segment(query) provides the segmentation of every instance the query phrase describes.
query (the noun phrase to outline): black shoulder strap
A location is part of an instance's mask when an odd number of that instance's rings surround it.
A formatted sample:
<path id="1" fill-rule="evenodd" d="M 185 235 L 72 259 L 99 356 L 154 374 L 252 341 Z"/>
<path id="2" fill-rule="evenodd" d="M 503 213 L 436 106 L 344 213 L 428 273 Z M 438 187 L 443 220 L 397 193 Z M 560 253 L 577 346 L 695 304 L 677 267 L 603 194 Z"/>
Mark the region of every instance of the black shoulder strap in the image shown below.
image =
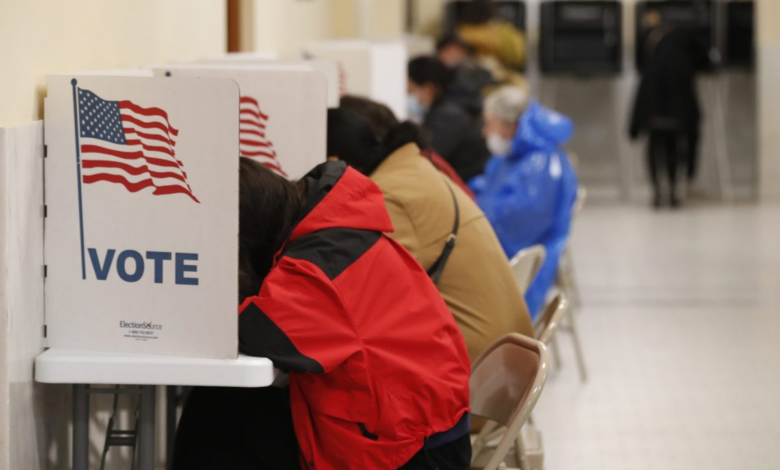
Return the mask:
<path id="1" fill-rule="evenodd" d="M 436 262 L 431 267 L 428 271 L 428 273 L 435 285 L 438 284 L 446 264 L 456 243 L 460 222 L 459 206 L 454 192 L 449 182 L 445 181 L 453 201 L 455 212 L 455 218 L 454 225 L 443 250 Z"/>

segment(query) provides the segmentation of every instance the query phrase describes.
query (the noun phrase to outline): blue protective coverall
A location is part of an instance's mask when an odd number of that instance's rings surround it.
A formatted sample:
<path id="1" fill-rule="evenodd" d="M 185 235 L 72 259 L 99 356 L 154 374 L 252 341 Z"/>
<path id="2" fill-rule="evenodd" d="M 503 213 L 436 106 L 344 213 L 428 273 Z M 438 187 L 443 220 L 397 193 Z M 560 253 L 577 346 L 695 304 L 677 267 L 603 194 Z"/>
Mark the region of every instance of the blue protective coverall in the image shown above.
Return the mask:
<path id="1" fill-rule="evenodd" d="M 544 264 L 526 294 L 526 300 L 533 319 L 537 316 L 544 305 L 546 293 L 555 281 L 559 260 L 567 242 L 578 185 L 577 177 L 562 146 L 570 139 L 574 129 L 572 120 L 533 101 L 520 119 L 517 131 L 508 156 L 492 156 L 486 166 L 484 174 L 474 178 L 469 183 L 476 196 L 477 202 L 491 223 L 508 257 L 512 257 L 520 250 L 536 244 L 544 244 L 547 254 Z"/>

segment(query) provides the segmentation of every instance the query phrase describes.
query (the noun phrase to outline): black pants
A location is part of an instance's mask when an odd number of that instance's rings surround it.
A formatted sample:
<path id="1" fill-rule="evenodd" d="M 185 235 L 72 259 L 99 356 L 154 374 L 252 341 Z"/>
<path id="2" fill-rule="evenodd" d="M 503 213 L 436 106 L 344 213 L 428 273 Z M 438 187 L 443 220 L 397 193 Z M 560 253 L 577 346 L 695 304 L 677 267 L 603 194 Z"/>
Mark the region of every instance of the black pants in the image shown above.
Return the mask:
<path id="1" fill-rule="evenodd" d="M 293 429 L 289 397 L 289 390 L 270 387 L 253 389 L 196 387 L 191 392 L 184 407 L 176 438 L 172 469 L 177 470 L 274 470 L 299 470 L 298 444 Z"/>
<path id="2" fill-rule="evenodd" d="M 289 390 L 270 387 L 254 389 L 195 387 L 186 402 L 177 433 L 172 468 L 176 470 L 276 470 L 300 470 L 298 445 L 294 432 L 290 408 Z M 471 446 L 468 434 L 461 438 L 437 448 L 418 452 L 401 470 L 466 470 L 470 468 Z"/>
<path id="3" fill-rule="evenodd" d="M 681 162 L 686 162 L 689 174 L 695 170 L 695 163 L 691 159 L 687 143 L 687 136 L 684 132 L 665 130 L 655 130 L 650 133 L 650 142 L 648 152 L 648 165 L 656 201 L 661 197 L 659 170 L 663 167 L 666 173 L 672 198 L 676 200 L 676 192 L 678 168 Z"/>
<path id="4" fill-rule="evenodd" d="M 408 462 L 398 470 L 466 470 L 470 469 L 472 452 L 470 438 L 467 432 L 464 436 L 451 442 L 429 450 L 423 449 L 419 452 Z"/>

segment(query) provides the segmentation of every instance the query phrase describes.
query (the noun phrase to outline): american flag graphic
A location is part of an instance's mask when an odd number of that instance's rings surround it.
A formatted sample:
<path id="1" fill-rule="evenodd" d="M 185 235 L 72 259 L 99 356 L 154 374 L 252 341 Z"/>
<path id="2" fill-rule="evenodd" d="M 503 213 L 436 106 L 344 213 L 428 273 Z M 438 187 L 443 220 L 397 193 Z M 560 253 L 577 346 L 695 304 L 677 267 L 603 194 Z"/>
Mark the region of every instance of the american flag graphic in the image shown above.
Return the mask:
<path id="1" fill-rule="evenodd" d="M 266 128 L 269 117 L 261 111 L 258 101 L 252 97 L 246 96 L 240 96 L 240 130 L 239 134 L 240 144 L 239 148 L 241 156 L 254 158 L 270 169 L 283 176 L 287 176 L 281 167 L 277 159 L 277 155 L 270 140 L 266 138 Z"/>
<path id="2" fill-rule="evenodd" d="M 82 176 L 83 183 L 88 184 L 102 181 L 120 184 L 133 193 L 149 188 L 154 188 L 153 195 L 184 194 L 199 203 L 188 183 L 184 165 L 175 155 L 176 138 L 180 132 L 170 124 L 166 111 L 156 107 L 142 107 L 128 100 L 110 101 L 100 98 L 93 92 L 78 88 L 78 112 Z"/>

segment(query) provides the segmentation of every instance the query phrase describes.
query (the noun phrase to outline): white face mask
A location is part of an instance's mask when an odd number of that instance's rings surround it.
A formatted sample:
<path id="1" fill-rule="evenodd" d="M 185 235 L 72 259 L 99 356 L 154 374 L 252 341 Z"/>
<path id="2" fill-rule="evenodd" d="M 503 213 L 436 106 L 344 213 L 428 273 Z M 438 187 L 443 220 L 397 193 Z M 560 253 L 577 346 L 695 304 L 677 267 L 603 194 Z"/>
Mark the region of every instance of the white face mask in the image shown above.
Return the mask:
<path id="1" fill-rule="evenodd" d="M 511 139 L 506 139 L 495 133 L 492 133 L 487 136 L 486 143 L 488 148 L 493 155 L 500 157 L 507 157 L 511 149 L 512 143 Z"/>
<path id="2" fill-rule="evenodd" d="M 407 100 L 407 107 L 410 121 L 421 125 L 427 112 L 427 108 L 422 105 L 419 100 L 417 96 L 413 94 L 409 94 Z"/>

